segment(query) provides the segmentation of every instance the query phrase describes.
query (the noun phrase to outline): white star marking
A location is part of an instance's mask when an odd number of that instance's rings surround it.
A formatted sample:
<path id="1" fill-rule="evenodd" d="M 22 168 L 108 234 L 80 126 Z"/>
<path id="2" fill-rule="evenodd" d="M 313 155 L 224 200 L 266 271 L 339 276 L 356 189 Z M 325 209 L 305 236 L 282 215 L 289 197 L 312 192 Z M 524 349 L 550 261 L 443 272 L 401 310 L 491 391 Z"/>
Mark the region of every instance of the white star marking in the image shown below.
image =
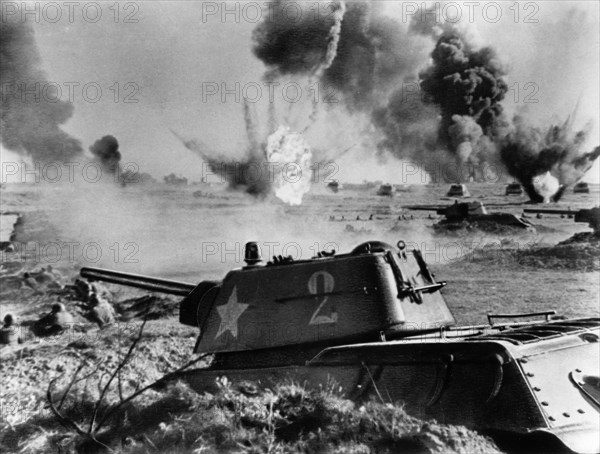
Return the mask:
<path id="1" fill-rule="evenodd" d="M 236 286 L 234 288 L 228 300 L 227 304 L 218 306 L 216 308 L 221 319 L 221 322 L 217 333 L 215 337 L 216 338 L 228 331 L 237 339 L 238 327 L 238 319 L 245 311 L 249 306 L 249 304 L 238 303 Z"/>

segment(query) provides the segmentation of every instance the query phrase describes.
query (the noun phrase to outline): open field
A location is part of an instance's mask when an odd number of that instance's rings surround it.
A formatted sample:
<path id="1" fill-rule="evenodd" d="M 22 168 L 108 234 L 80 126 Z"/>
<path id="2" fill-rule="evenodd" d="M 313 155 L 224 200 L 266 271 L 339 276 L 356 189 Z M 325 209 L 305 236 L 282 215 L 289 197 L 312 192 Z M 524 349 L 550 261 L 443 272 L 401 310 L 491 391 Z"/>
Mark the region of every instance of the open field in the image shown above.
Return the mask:
<path id="1" fill-rule="evenodd" d="M 17 235 L 17 253 L 3 255 L 4 271 L 10 274 L 12 267 L 27 269 L 50 264 L 69 277 L 75 276 L 81 266 L 95 266 L 195 283 L 201 280 L 220 279 L 232 268 L 243 266 L 243 247 L 246 241 L 259 241 L 266 257 L 282 254 L 300 258 L 310 258 L 322 249 L 348 251 L 361 242 L 376 239 L 394 244 L 399 240 L 421 249 L 427 262 L 437 270 L 439 278 L 450 282 L 445 292 L 459 322 L 473 322 L 466 315 L 474 308 L 481 308 L 481 314 L 499 307 L 528 310 L 533 307 L 552 306 L 573 316 L 598 310 L 597 273 L 582 273 L 582 265 L 548 267 L 550 260 L 538 260 L 539 269 L 530 261 L 524 265 L 506 252 L 556 244 L 590 227 L 559 216 L 528 219 L 537 227 L 537 232 L 511 231 L 492 233 L 477 231 L 444 233 L 431 228 L 441 217 L 432 212 L 405 210 L 406 205 L 444 205 L 453 202 L 444 196 L 447 186 L 411 186 L 391 198 L 375 196 L 375 189 L 341 191 L 335 195 L 316 187 L 300 207 L 286 206 L 276 199 L 257 201 L 240 193 L 230 192 L 221 187 L 200 187 L 212 197 L 193 197 L 199 186 L 179 187 L 156 186 L 119 188 L 107 187 L 70 188 L 15 185 L 2 191 L 1 202 L 4 210 L 22 212 L 24 222 Z M 473 185 L 469 186 L 474 200 L 482 200 L 490 211 L 509 212 L 520 215 L 526 206 L 524 197 L 502 195 L 504 185 Z M 589 195 L 566 194 L 562 201 L 550 208 L 576 209 L 598 205 L 600 194 L 596 186 Z M 3 300 L 3 313 L 10 301 Z M 403 214 L 409 219 L 397 220 Z"/>
<path id="2" fill-rule="evenodd" d="M 196 283 L 208 279 L 220 279 L 232 268 L 243 266 L 243 245 L 249 239 L 260 242 L 264 255 L 291 255 L 295 258 L 309 258 L 318 251 L 333 248 L 344 253 L 365 240 L 404 241 L 412 247 L 419 247 L 439 280 L 449 281 L 443 293 L 459 324 L 483 323 L 487 313 L 527 312 L 553 309 L 567 317 L 599 316 L 598 248 L 590 246 L 566 250 L 552 247 L 576 233 L 589 230 L 588 226 L 554 215 L 528 219 L 536 226 L 537 232 L 502 230 L 492 233 L 477 231 L 442 232 L 431 227 L 440 218 L 433 212 L 406 210 L 407 205 L 445 205 L 453 202 L 444 196 L 447 186 L 412 186 L 399 189 L 392 197 L 375 196 L 375 188 L 341 189 L 337 195 L 316 187 L 300 206 L 288 207 L 273 199 L 259 201 L 219 186 L 170 187 L 163 185 L 116 187 L 109 186 L 77 187 L 10 185 L 0 195 L 3 210 L 22 213 L 23 221 L 16 233 L 15 252 L 2 252 L 0 303 L 2 317 L 9 312 L 17 316 L 25 344 L 0 349 L 4 435 L 0 444 L 6 451 L 34 452 L 63 444 L 65 452 L 74 448 L 74 438 L 55 422 L 44 403 L 49 381 L 58 376 L 57 389 L 64 385 L 80 363 L 101 360 L 106 371 L 115 366 L 140 325 L 140 318 L 126 310 L 146 292 L 109 286 L 124 322 L 100 332 L 85 319 L 76 301 L 60 295 L 23 288 L 22 273 L 50 265 L 62 274 L 61 284 L 71 283 L 82 266 L 96 266 Z M 126 424 L 126 431 L 111 428 L 119 437 L 132 439 L 118 448 L 124 452 L 164 451 L 168 443 L 177 452 L 201 452 L 199 447 L 230 452 L 282 452 L 291 450 L 343 452 L 368 452 L 380 446 L 380 452 L 393 452 L 403 446 L 415 452 L 498 452 L 495 444 L 460 427 L 423 425 L 397 408 L 375 403 L 363 410 L 350 408 L 333 393 L 312 394 L 293 388 L 282 388 L 278 401 L 282 408 L 280 425 L 274 424 L 267 410 L 270 396 L 247 396 L 224 385 L 222 396 L 193 396 L 182 384 L 144 397 L 127 409 L 133 416 L 159 407 L 165 418 L 147 418 L 147 425 Z M 188 361 L 195 342 L 196 330 L 177 323 L 177 297 L 154 298 L 155 319 L 148 322 L 137 358 L 125 373 L 129 380 L 146 383 Z M 84 328 L 49 341 L 28 335 L 28 326 L 58 300 L 66 304 Z M 504 185 L 470 185 L 472 199 L 484 201 L 489 210 L 521 214 L 526 201 L 523 197 L 504 197 Z M 320 408 L 319 419 L 333 435 L 321 439 L 314 428 L 287 438 L 274 429 L 297 421 L 298 412 L 314 411 Z M 598 186 L 588 195 L 567 194 L 555 208 L 586 208 L 597 205 L 600 199 Z M 65 404 L 72 412 L 93 404 L 93 393 L 83 393 L 81 400 Z M 364 428 L 372 423 L 373 439 L 349 434 L 358 427 Z M 294 407 L 298 394 L 311 403 L 310 408 Z M 390 419 L 399 423 L 400 430 L 382 424 Z M 222 418 L 222 423 L 209 422 L 209 413 Z M 29 408 L 14 416 L 8 409 Z M 116 442 L 105 434 L 107 444 Z"/>

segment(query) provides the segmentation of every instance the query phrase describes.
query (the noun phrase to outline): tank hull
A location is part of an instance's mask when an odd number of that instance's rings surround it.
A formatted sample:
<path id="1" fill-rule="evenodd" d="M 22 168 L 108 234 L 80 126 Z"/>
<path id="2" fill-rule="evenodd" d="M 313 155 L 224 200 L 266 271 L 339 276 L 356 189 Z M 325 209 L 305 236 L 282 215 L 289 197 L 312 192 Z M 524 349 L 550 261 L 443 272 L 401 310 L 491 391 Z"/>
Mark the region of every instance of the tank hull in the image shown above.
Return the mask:
<path id="1" fill-rule="evenodd" d="M 265 388 L 290 380 L 314 388 L 333 382 L 341 388 L 346 397 L 357 401 L 374 398 L 385 402 L 402 403 L 409 414 L 426 419 L 433 418 L 442 423 L 464 425 L 474 429 L 523 434 L 550 434 L 574 452 L 593 453 L 600 451 L 600 407 L 598 338 L 600 334 L 600 319 L 579 319 L 526 325 L 506 330 L 476 327 L 459 329 L 435 335 L 430 334 L 398 340 L 345 345 L 326 348 L 304 363 L 253 367 L 253 352 L 247 352 L 246 359 L 223 368 L 218 365 L 188 372 L 184 378 L 199 392 L 216 391 L 216 379 L 225 375 L 231 382 L 252 381 Z"/>

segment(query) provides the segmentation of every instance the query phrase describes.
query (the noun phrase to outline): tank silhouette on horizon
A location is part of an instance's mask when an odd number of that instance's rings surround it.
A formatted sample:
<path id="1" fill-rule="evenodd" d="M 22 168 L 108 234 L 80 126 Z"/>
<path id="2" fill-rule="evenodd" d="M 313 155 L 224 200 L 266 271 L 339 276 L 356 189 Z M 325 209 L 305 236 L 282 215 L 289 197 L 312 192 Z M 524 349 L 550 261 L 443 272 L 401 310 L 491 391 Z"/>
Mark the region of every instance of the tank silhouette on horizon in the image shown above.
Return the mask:
<path id="1" fill-rule="evenodd" d="M 505 195 L 522 195 L 523 193 L 523 189 L 520 183 L 514 182 L 510 183 L 506 186 Z"/>
<path id="2" fill-rule="evenodd" d="M 412 210 L 435 211 L 436 214 L 444 216 L 438 223 L 434 224 L 434 228 L 447 230 L 451 231 L 466 228 L 478 228 L 482 230 L 492 231 L 507 227 L 522 230 L 535 230 L 535 228 L 530 222 L 523 218 L 510 213 L 489 213 L 483 203 L 479 201 L 463 202 L 454 201 L 456 203 L 446 206 L 412 206 L 406 207 Z"/>
<path id="3" fill-rule="evenodd" d="M 588 183 L 584 182 L 579 182 L 574 186 L 573 191 L 574 193 L 579 194 L 583 193 L 584 194 L 588 194 L 590 193 L 590 189 Z"/>
<path id="4" fill-rule="evenodd" d="M 386 183 L 385 184 L 381 184 L 378 189 L 376 194 L 379 196 L 393 196 L 394 189 L 392 184 Z"/>
<path id="5" fill-rule="evenodd" d="M 339 191 L 340 187 L 340 185 L 338 181 L 336 180 L 329 182 L 326 186 L 331 192 L 336 193 Z"/>
<path id="6" fill-rule="evenodd" d="M 447 193 L 447 197 L 469 197 L 471 196 L 465 184 L 452 184 L 449 189 Z"/>

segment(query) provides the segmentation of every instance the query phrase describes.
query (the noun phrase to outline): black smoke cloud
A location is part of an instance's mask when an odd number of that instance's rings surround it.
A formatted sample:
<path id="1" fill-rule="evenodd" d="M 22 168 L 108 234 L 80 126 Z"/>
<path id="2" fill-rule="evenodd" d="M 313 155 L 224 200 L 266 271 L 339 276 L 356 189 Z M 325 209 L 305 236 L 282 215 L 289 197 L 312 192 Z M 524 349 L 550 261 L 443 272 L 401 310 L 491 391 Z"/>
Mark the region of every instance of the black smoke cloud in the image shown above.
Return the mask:
<path id="1" fill-rule="evenodd" d="M 255 55 L 271 69 L 265 78 L 275 78 L 280 75 L 306 73 L 314 72 L 325 58 L 327 44 L 326 39 L 333 24 L 333 18 L 318 18 L 314 20 L 305 17 L 302 21 L 286 15 L 283 11 L 286 1 L 276 1 L 270 5 L 273 12 L 273 19 L 266 19 L 253 31 L 254 51 Z"/>
<path id="2" fill-rule="evenodd" d="M 315 8 L 316 3 L 307 3 L 300 20 L 288 17 L 284 11 L 288 1 L 280 0 L 273 4 L 271 18 L 266 19 L 257 26 L 253 34 L 253 52 L 267 67 L 266 80 L 288 75 L 312 75 L 322 70 L 319 79 L 323 86 L 333 88 L 336 93 L 343 95 L 341 101 L 351 111 L 369 110 L 380 103 L 402 76 L 416 67 L 419 57 L 402 27 L 380 11 L 381 5 L 364 2 L 335 3 L 329 2 L 318 2 L 319 8 Z M 337 20 L 339 33 L 332 33 Z M 330 45 L 335 39 L 335 46 Z"/>
<path id="3" fill-rule="evenodd" d="M 431 54 L 432 64 L 420 74 L 421 88 L 425 95 L 425 102 L 439 106 L 441 117 L 438 133 L 440 143 L 453 153 L 458 154 L 461 161 L 466 161 L 482 136 L 486 136 L 492 140 L 496 138 L 505 122 L 501 102 L 508 89 L 504 79 L 505 73 L 493 49 L 487 46 L 476 51 L 456 30 L 443 32 Z M 467 144 L 467 149 L 461 149 L 461 144 Z"/>
<path id="4" fill-rule="evenodd" d="M 1 117 L 1 133 L 3 146 L 39 162 L 69 161 L 82 153 L 81 143 L 62 130 L 60 126 L 68 121 L 73 113 L 73 104 L 57 99 L 57 94 L 41 69 L 41 61 L 36 44 L 33 29 L 26 23 L 3 16 L 0 31 L 0 71 L 2 112 Z"/>
<path id="5" fill-rule="evenodd" d="M 112 174 L 119 173 L 120 169 L 121 153 L 119 150 L 119 144 L 117 139 L 111 135 L 107 135 L 96 141 L 89 148 L 89 150 L 93 156 L 95 161 L 101 165 L 103 171 Z"/>
<path id="6" fill-rule="evenodd" d="M 455 182 L 467 174 L 460 170 L 464 163 L 474 164 L 497 163 L 497 152 L 493 143 L 502 133 L 506 125 L 501 104 L 507 89 L 503 70 L 492 48 L 475 49 L 457 29 L 449 26 L 433 27 L 429 24 L 423 25 L 419 22 L 412 22 L 408 32 L 436 40 L 430 56 L 430 63 L 418 72 L 418 65 L 412 70 L 419 75 L 404 78 L 402 85 L 390 95 L 387 103 L 373 111 L 373 122 L 383 134 L 384 139 L 379 142 L 378 147 L 390 151 L 399 158 L 407 159 L 433 169 L 437 166 L 444 166 L 443 178 Z"/>

